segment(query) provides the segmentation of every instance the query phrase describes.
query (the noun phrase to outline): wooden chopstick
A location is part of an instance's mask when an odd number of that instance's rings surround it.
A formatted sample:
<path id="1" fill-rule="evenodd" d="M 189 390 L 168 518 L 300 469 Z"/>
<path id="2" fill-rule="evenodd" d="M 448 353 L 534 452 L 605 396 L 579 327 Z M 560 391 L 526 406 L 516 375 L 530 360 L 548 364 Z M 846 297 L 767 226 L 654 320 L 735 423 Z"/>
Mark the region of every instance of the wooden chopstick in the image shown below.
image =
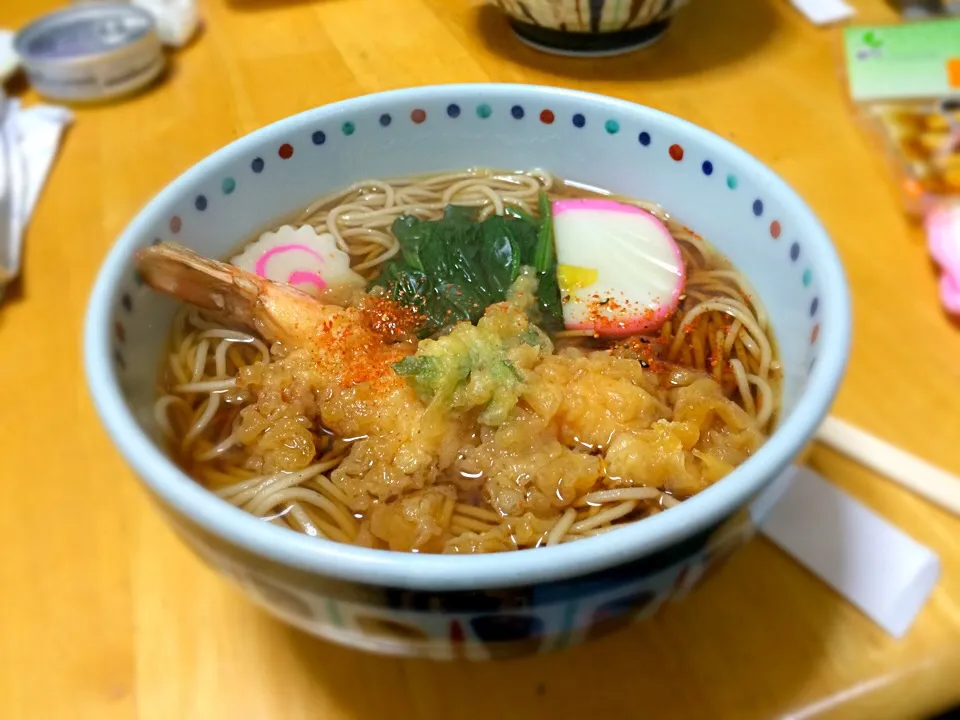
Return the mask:
<path id="1" fill-rule="evenodd" d="M 840 419 L 829 416 L 815 433 L 817 439 L 840 453 L 949 511 L 960 516 L 960 478 L 898 448 Z"/>

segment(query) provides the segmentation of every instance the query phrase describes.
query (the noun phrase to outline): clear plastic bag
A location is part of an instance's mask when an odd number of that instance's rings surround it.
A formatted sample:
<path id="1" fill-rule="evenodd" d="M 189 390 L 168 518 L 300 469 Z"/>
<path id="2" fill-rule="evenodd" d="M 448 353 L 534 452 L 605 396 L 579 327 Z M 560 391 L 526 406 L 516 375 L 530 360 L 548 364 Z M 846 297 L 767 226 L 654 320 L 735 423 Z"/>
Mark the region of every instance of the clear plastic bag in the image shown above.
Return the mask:
<path id="1" fill-rule="evenodd" d="M 889 26 L 849 27 L 844 32 L 845 70 L 852 100 L 863 123 L 881 151 L 888 157 L 896 179 L 905 211 L 924 223 L 931 255 L 941 269 L 940 295 L 944 309 L 953 314 L 960 314 L 960 18 Z"/>
<path id="2" fill-rule="evenodd" d="M 898 182 L 905 210 L 913 216 L 923 216 L 936 204 L 948 198 L 960 198 L 960 97 L 927 100 L 875 102 L 861 105 L 860 111 L 866 124 L 889 159 Z"/>

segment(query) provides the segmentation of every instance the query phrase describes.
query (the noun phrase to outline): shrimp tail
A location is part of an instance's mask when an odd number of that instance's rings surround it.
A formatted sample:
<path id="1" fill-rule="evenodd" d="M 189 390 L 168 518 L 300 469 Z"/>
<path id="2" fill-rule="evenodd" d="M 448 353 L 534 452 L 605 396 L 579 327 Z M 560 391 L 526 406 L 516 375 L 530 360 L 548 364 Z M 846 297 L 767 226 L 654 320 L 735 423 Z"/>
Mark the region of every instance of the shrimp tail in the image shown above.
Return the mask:
<path id="1" fill-rule="evenodd" d="M 223 263 L 208 259 L 180 245 L 173 243 L 164 243 L 139 250 L 136 256 L 137 267 L 145 283 L 154 289 L 206 310 L 214 311 L 236 322 L 248 324 L 259 296 L 258 279 Z"/>
<path id="2" fill-rule="evenodd" d="M 316 326 L 328 319 L 340 309 L 320 304 L 311 296 L 291 286 L 278 284 L 231 265 L 206 258 L 176 243 L 162 243 L 138 251 L 136 258 L 137 267 L 146 284 L 158 291 L 217 314 L 225 320 L 246 326 L 258 332 L 270 341 L 303 341 Z"/>

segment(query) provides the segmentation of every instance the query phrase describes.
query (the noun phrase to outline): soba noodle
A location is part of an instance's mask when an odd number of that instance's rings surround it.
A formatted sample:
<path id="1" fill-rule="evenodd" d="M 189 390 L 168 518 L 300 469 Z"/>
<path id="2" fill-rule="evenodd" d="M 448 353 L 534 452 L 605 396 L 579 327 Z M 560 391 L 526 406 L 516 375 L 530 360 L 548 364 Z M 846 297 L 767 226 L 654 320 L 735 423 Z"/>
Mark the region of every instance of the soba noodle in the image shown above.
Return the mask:
<path id="1" fill-rule="evenodd" d="M 349 497 L 330 477 L 351 450 L 349 440 L 316 433 L 317 460 L 298 471 L 259 472 L 241 438 L 240 411 L 255 399 L 238 380 L 245 369 L 284 356 L 284 347 L 268 347 L 259 336 L 193 308 L 183 306 L 176 315 L 155 412 L 157 424 L 167 438 L 173 454 L 189 474 L 226 501 L 264 519 L 319 538 L 383 546 L 371 537 L 365 514 L 351 509 Z M 779 397 L 779 369 L 768 319 L 748 281 L 700 237 L 656 204 L 617 197 L 652 213 L 666 225 L 680 247 L 687 270 L 687 283 L 679 310 L 653 339 L 663 350 L 663 359 L 675 366 L 678 377 L 686 373 L 709 376 L 766 432 L 773 423 Z M 511 207 L 536 216 L 538 194 L 543 189 L 552 197 L 588 196 L 592 192 L 559 181 L 546 172 L 512 173 L 471 171 L 388 180 L 367 180 L 318 199 L 292 223 L 334 235 L 337 246 L 350 255 L 353 269 L 370 280 L 401 248 L 389 227 L 402 214 L 427 220 L 440 218 L 448 205 L 477 207 L 481 219 Z M 597 487 L 549 517 L 505 517 L 480 500 L 477 490 L 482 479 L 463 474 L 463 492 L 445 498 L 436 518 L 446 527 L 447 551 L 461 551 L 456 537 L 476 537 L 501 528 L 506 548 L 552 545 L 604 532 L 675 506 L 680 499 L 661 486 Z M 559 350 L 565 347 L 601 348 L 589 331 L 561 331 L 552 336 Z"/>

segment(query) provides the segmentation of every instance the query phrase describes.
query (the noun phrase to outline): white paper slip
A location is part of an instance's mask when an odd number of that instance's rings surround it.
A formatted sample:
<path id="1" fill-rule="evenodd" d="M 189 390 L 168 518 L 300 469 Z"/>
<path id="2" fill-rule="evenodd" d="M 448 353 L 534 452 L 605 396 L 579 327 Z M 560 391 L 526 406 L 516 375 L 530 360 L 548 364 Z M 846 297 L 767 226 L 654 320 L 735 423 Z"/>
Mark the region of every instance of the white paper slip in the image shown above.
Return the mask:
<path id="1" fill-rule="evenodd" d="M 791 4 L 812 22 L 817 25 L 824 25 L 838 22 L 852 17 L 855 13 L 854 9 L 843 0 L 790 0 Z"/>
<path id="2" fill-rule="evenodd" d="M 760 531 L 896 638 L 902 636 L 911 625 L 936 584 L 940 573 L 940 561 L 937 555 L 905 534 L 882 517 L 809 469 L 799 467 L 789 481 L 788 486 L 763 523 Z"/>

